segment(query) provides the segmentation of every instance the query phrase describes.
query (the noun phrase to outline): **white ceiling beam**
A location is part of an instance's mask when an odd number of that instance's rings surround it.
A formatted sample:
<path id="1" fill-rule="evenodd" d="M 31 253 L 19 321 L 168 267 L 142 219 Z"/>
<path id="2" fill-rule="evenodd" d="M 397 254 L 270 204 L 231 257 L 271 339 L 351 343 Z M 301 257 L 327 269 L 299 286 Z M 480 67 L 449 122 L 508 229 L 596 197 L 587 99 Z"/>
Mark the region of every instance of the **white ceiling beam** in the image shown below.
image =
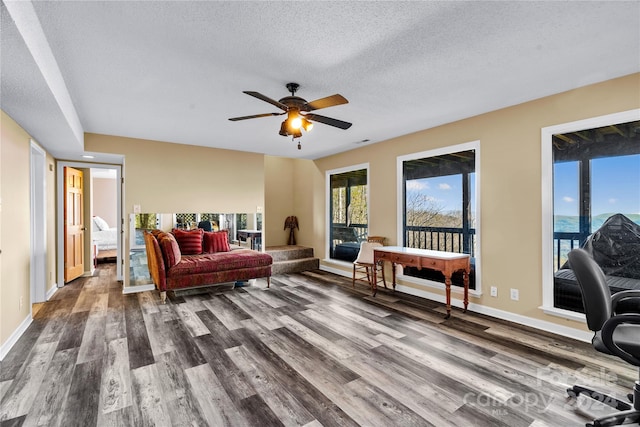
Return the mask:
<path id="1" fill-rule="evenodd" d="M 63 77 L 35 11 L 31 1 L 25 1 L 5 0 L 4 3 L 7 9 L 35 62 L 47 85 L 59 107 L 79 145 L 79 150 L 84 150 L 84 130 L 72 101 Z"/>

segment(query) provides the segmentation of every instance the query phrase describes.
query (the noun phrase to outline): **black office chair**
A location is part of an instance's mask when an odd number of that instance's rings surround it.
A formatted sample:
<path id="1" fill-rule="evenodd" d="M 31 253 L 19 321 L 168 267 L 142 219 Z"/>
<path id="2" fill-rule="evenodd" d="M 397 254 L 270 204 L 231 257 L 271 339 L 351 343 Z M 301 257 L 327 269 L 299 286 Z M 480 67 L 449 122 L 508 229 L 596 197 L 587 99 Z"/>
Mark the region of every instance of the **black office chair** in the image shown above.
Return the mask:
<path id="1" fill-rule="evenodd" d="M 640 313 L 616 313 L 616 307 L 621 300 L 632 299 L 640 299 L 640 290 L 622 291 L 611 296 L 604 273 L 588 252 L 582 249 L 574 249 L 568 254 L 569 264 L 575 275 L 582 291 L 582 296 L 588 328 L 596 333 L 591 341 L 595 349 L 600 352 L 616 356 L 635 366 L 640 368 Z M 634 423 L 640 423 L 640 369 L 639 380 L 635 382 L 633 393 L 627 396 L 632 403 L 626 402 L 582 386 L 576 385 L 566 391 L 574 398 L 581 394 L 602 402 L 620 411 L 594 420 L 585 426 L 610 426 Z"/>
<path id="2" fill-rule="evenodd" d="M 210 221 L 206 220 L 204 221 L 200 221 L 198 224 L 197 228 L 203 229 L 205 231 L 211 232 L 212 230 L 212 225 Z"/>

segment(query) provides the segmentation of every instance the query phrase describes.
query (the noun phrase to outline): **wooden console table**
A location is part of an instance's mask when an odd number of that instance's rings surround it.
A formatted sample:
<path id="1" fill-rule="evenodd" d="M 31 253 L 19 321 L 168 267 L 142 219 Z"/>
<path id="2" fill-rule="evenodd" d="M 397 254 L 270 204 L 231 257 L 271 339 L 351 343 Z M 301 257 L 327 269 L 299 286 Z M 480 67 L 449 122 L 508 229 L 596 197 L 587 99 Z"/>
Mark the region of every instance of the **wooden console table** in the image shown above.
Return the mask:
<path id="1" fill-rule="evenodd" d="M 464 312 L 466 312 L 468 304 L 468 297 L 470 266 L 470 256 L 467 254 L 411 248 L 395 246 L 387 246 L 374 248 L 374 263 L 388 261 L 392 263 L 393 281 L 393 285 L 394 291 L 396 286 L 396 265 L 401 265 L 405 267 L 428 268 L 442 272 L 445 278 L 446 300 L 446 305 L 447 313 L 445 318 L 449 318 L 451 310 L 451 277 L 454 272 L 461 270 L 463 271 L 464 284 Z M 376 279 L 376 272 L 373 268 L 373 296 L 377 293 Z"/>

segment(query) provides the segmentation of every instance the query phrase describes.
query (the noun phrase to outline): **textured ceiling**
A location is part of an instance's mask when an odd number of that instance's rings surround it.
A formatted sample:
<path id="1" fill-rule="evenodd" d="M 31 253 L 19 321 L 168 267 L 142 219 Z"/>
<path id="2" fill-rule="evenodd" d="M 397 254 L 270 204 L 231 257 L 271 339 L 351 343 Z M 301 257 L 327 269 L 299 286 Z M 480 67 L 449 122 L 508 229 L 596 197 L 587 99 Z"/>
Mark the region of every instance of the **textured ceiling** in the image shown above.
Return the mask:
<path id="1" fill-rule="evenodd" d="M 82 131 L 312 159 L 358 147 L 355 143 L 369 144 L 567 90 L 640 71 L 640 2 L 483 2 L 363 2 L 200 1 L 158 2 L 147 1 L 15 2 L 4 1 L 2 8 L 2 108 L 57 157 L 73 158 L 83 150 L 73 117 L 78 118 Z M 353 123 L 347 131 L 320 124 L 300 139 L 302 150 L 288 137 L 277 135 L 282 117 L 269 117 L 237 122 L 226 120 L 230 117 L 279 111 L 276 107 L 242 93 L 243 89 L 256 91 L 277 100 L 288 94 L 284 85 L 291 81 L 301 84 L 298 95 L 309 101 L 340 92 L 350 103 L 321 110 L 317 113 Z M 60 74 L 72 106 L 66 104 L 54 76 Z M 38 19 L 19 19 L 25 13 Z M 26 42 L 30 32 L 36 42 Z"/>

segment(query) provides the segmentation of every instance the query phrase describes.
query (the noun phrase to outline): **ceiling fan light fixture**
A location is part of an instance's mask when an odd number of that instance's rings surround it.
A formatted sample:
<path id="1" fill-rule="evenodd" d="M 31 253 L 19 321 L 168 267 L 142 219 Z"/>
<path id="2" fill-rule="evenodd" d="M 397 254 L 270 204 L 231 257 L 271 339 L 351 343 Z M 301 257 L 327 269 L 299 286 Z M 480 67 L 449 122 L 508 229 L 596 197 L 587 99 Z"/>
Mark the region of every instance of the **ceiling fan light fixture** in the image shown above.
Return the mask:
<path id="1" fill-rule="evenodd" d="M 287 127 L 287 120 L 284 120 L 281 125 L 280 132 L 279 130 L 279 135 L 284 136 L 288 136 Z"/>
<path id="2" fill-rule="evenodd" d="M 302 120 L 302 128 L 307 132 L 311 131 L 313 127 L 313 123 L 312 123 L 308 120 L 304 118 Z"/>
<path id="3" fill-rule="evenodd" d="M 302 119 L 299 117 L 297 117 L 291 120 L 291 127 L 294 129 L 300 129 L 302 125 Z"/>
<path id="4" fill-rule="evenodd" d="M 288 113 L 288 119 L 287 119 L 289 123 L 290 129 L 297 130 L 302 126 L 302 119 L 296 109 L 291 109 Z"/>

